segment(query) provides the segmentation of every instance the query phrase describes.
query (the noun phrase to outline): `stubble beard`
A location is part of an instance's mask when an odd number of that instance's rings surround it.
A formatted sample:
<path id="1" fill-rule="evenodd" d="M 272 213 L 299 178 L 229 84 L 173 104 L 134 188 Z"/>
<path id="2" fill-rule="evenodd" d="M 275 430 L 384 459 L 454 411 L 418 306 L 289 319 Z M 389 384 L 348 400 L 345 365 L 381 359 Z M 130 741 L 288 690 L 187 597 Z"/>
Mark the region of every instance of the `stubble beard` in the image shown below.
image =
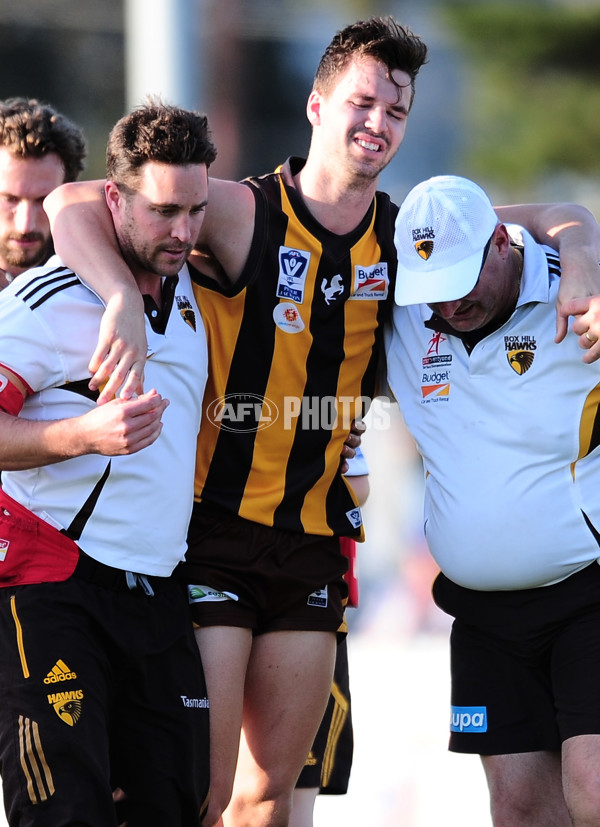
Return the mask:
<path id="1" fill-rule="evenodd" d="M 22 251 L 16 250 L 10 246 L 10 239 L 15 236 L 9 236 L 0 240 L 0 267 L 6 271 L 18 270 L 21 271 L 43 264 L 53 252 L 52 238 L 48 237 L 45 241 L 42 236 L 39 236 L 41 244 L 37 251 Z M 39 234 L 36 234 L 36 241 Z"/>

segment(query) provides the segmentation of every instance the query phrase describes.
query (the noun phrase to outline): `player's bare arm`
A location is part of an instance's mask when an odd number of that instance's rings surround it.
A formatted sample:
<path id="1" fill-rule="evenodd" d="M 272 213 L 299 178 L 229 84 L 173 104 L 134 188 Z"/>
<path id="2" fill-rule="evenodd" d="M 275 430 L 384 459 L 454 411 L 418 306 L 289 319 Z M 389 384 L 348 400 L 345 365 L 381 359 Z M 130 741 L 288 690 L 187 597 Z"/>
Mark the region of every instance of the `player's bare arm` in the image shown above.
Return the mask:
<path id="1" fill-rule="evenodd" d="M 104 196 L 103 181 L 68 183 L 53 191 L 43 204 L 49 216 L 56 251 L 65 263 L 82 277 L 106 303 L 107 309 L 102 322 L 98 345 L 89 364 L 92 389 L 102 388 L 99 400 L 100 405 L 112 398 L 120 388 L 121 397 L 126 398 L 142 390 L 146 352 L 146 341 L 142 297 L 130 271 L 122 258 Z M 233 182 L 211 179 L 209 187 L 209 206 L 205 213 L 201 237 L 197 241 L 202 254 L 191 262 L 209 275 L 231 284 L 238 278 L 249 253 L 254 224 L 254 199 L 248 187 Z M 207 266 L 202 268 L 203 258 Z"/>
<path id="2" fill-rule="evenodd" d="M 111 216 L 104 197 L 104 182 L 99 180 L 62 185 L 44 200 L 44 207 L 49 217 L 56 252 L 71 269 L 79 274 L 102 298 L 108 308 L 101 326 L 99 342 L 88 367 L 93 375 L 90 385 L 93 389 L 104 387 L 99 402 L 107 401 L 116 395 L 118 388 L 124 398 L 141 391 L 147 348 L 143 312 L 143 300 L 133 277 L 122 257 L 115 235 Z"/>
<path id="3" fill-rule="evenodd" d="M 79 417 L 53 421 L 34 421 L 17 416 L 29 391 L 20 378 L 3 367 L 0 374 L 0 466 L 4 471 L 23 470 L 50 464 L 86 454 L 98 454 L 114 456 L 134 453 L 153 443 L 162 430 L 161 417 L 169 403 L 154 390 L 132 400 L 115 399 L 104 406 L 100 406 Z"/>
<path id="4" fill-rule="evenodd" d="M 562 273 L 557 305 L 557 342 L 562 341 L 567 333 L 569 316 L 575 316 L 572 329 L 580 338 L 579 345 L 586 350 L 583 361 L 592 362 L 600 357 L 600 347 L 597 343 L 600 335 L 600 228 L 593 214 L 583 206 L 566 203 L 544 205 L 521 205 L 495 208 L 502 221 L 525 225 L 539 243 L 547 244 L 560 252 Z"/>

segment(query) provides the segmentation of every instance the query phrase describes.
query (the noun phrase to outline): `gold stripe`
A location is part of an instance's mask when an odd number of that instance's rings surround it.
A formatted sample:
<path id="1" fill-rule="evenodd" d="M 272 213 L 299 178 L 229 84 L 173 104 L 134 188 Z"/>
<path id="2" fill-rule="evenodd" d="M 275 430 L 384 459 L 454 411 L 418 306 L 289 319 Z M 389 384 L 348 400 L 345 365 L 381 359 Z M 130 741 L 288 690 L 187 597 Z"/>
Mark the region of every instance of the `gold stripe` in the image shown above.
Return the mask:
<path id="1" fill-rule="evenodd" d="M 16 599 L 13 594 L 10 599 L 11 611 L 15 625 L 17 641 L 17 645 L 21 663 L 23 675 L 25 678 L 29 678 L 30 674 L 24 649 L 22 629 L 18 615 L 16 605 Z"/>
<path id="2" fill-rule="evenodd" d="M 334 706 L 331 723 L 324 752 L 321 775 L 321 786 L 325 788 L 328 784 L 335 764 L 336 749 L 349 711 L 349 701 L 341 691 L 336 683 L 333 681 L 331 692 L 334 699 Z"/>
<path id="3" fill-rule="evenodd" d="M 38 803 L 36 795 L 34 790 L 33 783 L 25 758 L 26 751 L 24 747 L 24 731 L 23 733 L 24 724 L 28 725 L 28 721 L 21 716 L 19 716 L 19 755 L 21 766 L 27 782 L 27 788 L 30 801 L 34 804 Z"/>
<path id="4" fill-rule="evenodd" d="M 47 787 L 50 795 L 53 795 L 55 791 L 52 774 L 49 765 L 48 765 L 42 745 L 37 722 L 32 722 L 33 734 L 38 755 L 43 769 Z"/>
<path id="5" fill-rule="evenodd" d="M 45 801 L 48 797 L 44 788 L 39 767 L 37 758 L 34 751 L 31 738 L 30 720 L 27 718 L 27 728 L 25 734 L 25 753 L 30 763 L 38 790 L 38 793 L 41 801 Z"/>
<path id="6" fill-rule="evenodd" d="M 591 449 L 591 441 L 594 424 L 600 404 L 600 385 L 598 385 L 587 395 L 584 405 L 581 418 L 579 432 L 579 453 L 577 459 L 571 465 L 571 473 L 574 480 L 576 464 L 579 460 L 588 455 Z"/>
<path id="7" fill-rule="evenodd" d="M 211 422 L 207 412 L 212 403 L 224 396 L 233 356 L 243 317 L 246 295 L 245 289 L 238 295 L 231 297 L 224 297 L 216 291 L 204 288 L 194 283 L 193 288 L 196 300 L 200 308 L 206 333 L 210 358 L 210 368 L 203 399 L 202 424 L 198 437 L 194 489 L 196 500 L 200 499 L 220 431 L 218 427 Z"/>

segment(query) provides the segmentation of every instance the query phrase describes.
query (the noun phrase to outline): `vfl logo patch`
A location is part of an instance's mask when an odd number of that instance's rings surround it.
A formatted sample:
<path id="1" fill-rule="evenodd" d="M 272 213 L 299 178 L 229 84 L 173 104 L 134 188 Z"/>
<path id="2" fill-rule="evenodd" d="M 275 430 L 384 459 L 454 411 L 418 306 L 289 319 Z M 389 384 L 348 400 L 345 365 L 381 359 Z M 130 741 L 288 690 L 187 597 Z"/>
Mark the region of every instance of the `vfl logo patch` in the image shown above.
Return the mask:
<path id="1" fill-rule="evenodd" d="M 528 350 L 512 350 L 507 353 L 507 357 L 509 365 L 517 374 L 522 375 L 530 368 L 534 360 L 534 353 Z"/>
<path id="2" fill-rule="evenodd" d="M 431 240 L 422 240 L 416 242 L 414 246 L 417 253 L 422 259 L 427 260 L 429 259 L 433 251 L 434 247 L 434 242 Z"/>
<path id="3" fill-rule="evenodd" d="M 186 296 L 175 296 L 177 304 L 181 316 L 186 323 L 196 332 L 196 315 L 191 303 Z"/>
<path id="4" fill-rule="evenodd" d="M 465 707 L 451 706 L 450 730 L 453 732 L 459 732 L 482 733 L 487 731 L 487 707 Z"/>
<path id="5" fill-rule="evenodd" d="M 68 692 L 55 693 L 47 696 L 48 702 L 53 706 L 54 710 L 60 719 L 68 725 L 72 727 L 77 723 L 81 716 L 82 712 L 82 705 L 81 701 L 84 696 L 82 690 L 76 690 Z"/>
<path id="6" fill-rule="evenodd" d="M 323 589 L 318 589 L 309 595 L 307 601 L 307 605 L 317 607 L 326 608 L 328 604 L 328 589 L 326 585 Z"/>
<path id="7" fill-rule="evenodd" d="M 355 529 L 360 527 L 362 524 L 362 516 L 360 508 L 355 508 L 345 513 L 346 515 L 352 525 Z"/>
<path id="8" fill-rule="evenodd" d="M 303 302 L 305 282 L 311 255 L 309 252 L 283 246 L 279 247 L 279 274 L 276 295 L 280 298 L 290 299 L 300 304 Z"/>
<path id="9" fill-rule="evenodd" d="M 354 268 L 354 278 L 353 291 L 349 298 L 352 300 L 375 300 L 377 301 L 386 299 L 388 294 L 389 282 L 387 262 L 380 262 L 370 266 L 364 266 L 356 265 Z"/>

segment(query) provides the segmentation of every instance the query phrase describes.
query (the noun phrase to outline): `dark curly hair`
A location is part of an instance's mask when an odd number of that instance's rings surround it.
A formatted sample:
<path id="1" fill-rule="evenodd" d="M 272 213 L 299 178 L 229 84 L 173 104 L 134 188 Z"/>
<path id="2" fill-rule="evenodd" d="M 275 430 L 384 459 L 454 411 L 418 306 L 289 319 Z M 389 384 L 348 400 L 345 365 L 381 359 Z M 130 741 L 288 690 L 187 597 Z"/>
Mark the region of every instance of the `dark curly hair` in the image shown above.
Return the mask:
<path id="1" fill-rule="evenodd" d="M 316 72 L 313 88 L 326 95 L 334 85 L 337 78 L 345 69 L 352 59 L 366 56 L 374 58 L 379 61 L 387 68 L 388 76 L 395 70 L 400 70 L 408 74 L 411 84 L 411 102 L 415 91 L 415 79 L 420 69 L 427 61 L 427 46 L 419 37 L 389 16 L 387 17 L 375 17 L 353 23 L 336 33 L 323 55 Z"/>
<path id="2" fill-rule="evenodd" d="M 86 146 L 82 130 L 66 117 L 56 111 L 52 106 L 41 103 L 37 100 L 20 97 L 12 97 L 0 102 L 0 146 L 21 158 L 40 158 L 50 153 L 55 153 L 62 161 L 65 173 L 64 182 L 74 181 L 83 169 L 86 155 Z"/>
<path id="3" fill-rule="evenodd" d="M 210 136 L 206 115 L 150 99 L 118 121 L 110 133 L 107 146 L 107 179 L 134 189 L 139 178 L 141 167 L 149 161 L 175 165 L 204 164 L 208 167 L 216 159 L 216 150 Z"/>

